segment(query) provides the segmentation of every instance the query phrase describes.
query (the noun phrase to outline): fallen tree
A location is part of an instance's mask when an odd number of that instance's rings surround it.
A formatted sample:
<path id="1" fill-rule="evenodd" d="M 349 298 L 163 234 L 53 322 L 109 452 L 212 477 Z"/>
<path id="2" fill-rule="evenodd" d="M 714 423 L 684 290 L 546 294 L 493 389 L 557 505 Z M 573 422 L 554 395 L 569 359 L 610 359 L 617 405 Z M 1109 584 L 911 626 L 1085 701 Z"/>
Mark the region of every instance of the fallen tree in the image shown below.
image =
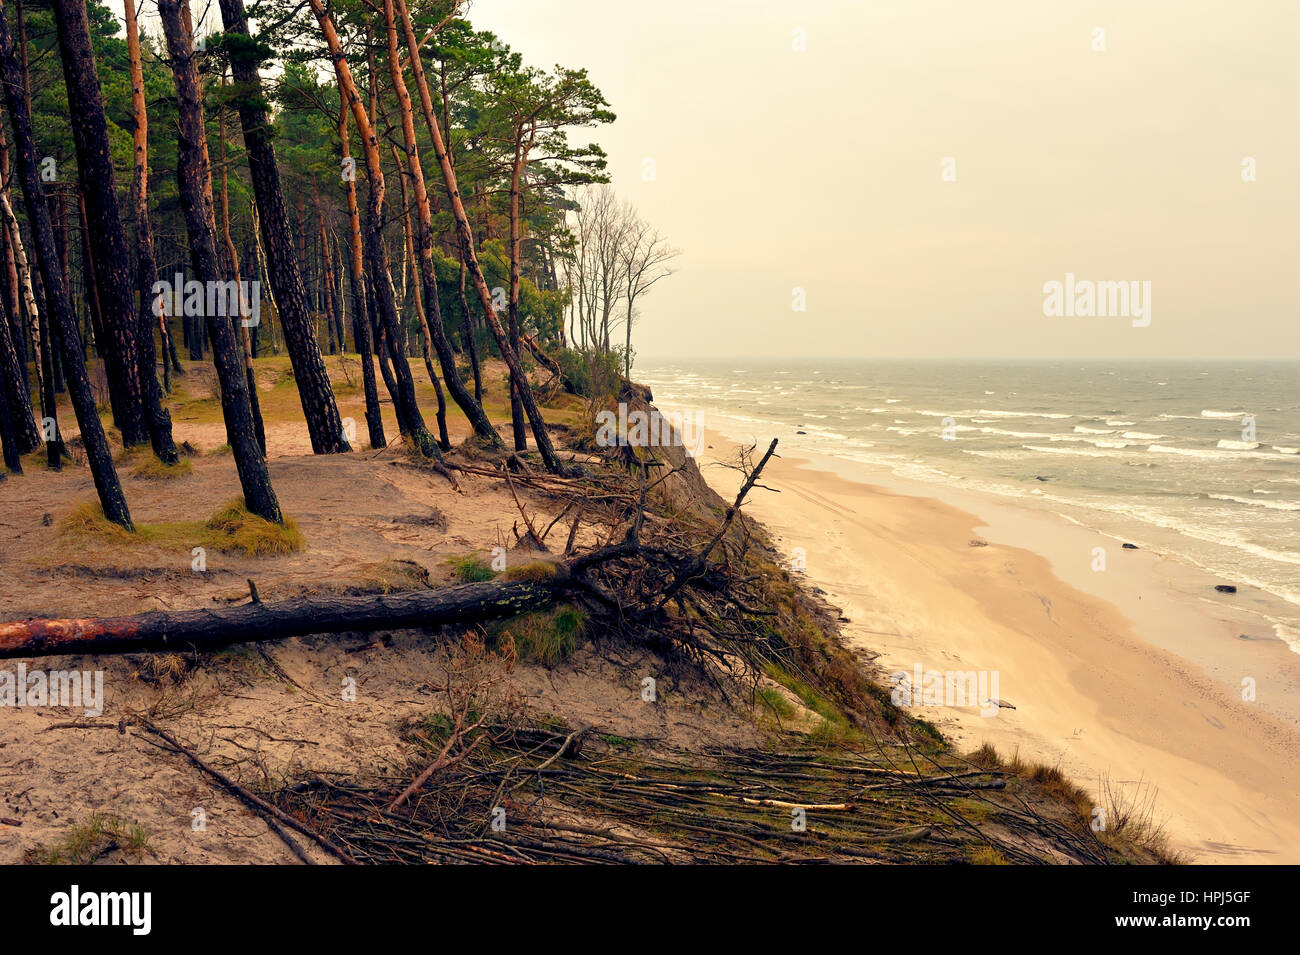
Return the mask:
<path id="1" fill-rule="evenodd" d="M 372 595 L 339 595 L 308 597 L 275 603 L 252 602 L 234 607 L 184 611 L 153 611 L 135 615 L 102 618 L 38 619 L 0 624 L 0 658 L 158 650 L 180 651 L 313 634 L 356 632 L 462 624 L 510 617 L 556 603 L 568 586 L 561 575 L 552 580 L 472 583 L 436 590 L 409 591 Z"/>
<path id="2" fill-rule="evenodd" d="M 731 650 L 750 657 L 757 635 L 746 626 L 745 618 L 775 616 L 748 593 L 748 578 L 738 576 L 733 566 L 748 548 L 748 532 L 732 553 L 723 545 L 745 499 L 776 450 L 775 439 L 757 464 L 741 467 L 747 479 L 719 522 L 700 525 L 691 534 L 660 519 L 661 531 L 644 537 L 648 493 L 684 468 L 681 462 L 652 482 L 646 477 L 650 465 L 637 461 L 624 473 L 638 481 L 618 496 L 621 503 L 606 545 L 548 566 L 545 572 L 526 579 L 500 579 L 439 589 L 377 594 L 312 596 L 272 603 L 263 602 L 250 579 L 250 603 L 211 609 L 148 612 L 120 617 L 35 619 L 0 624 L 0 658 L 170 650 L 180 652 L 305 635 L 462 625 L 514 617 L 576 597 L 604 618 L 607 629 L 654 634 L 655 640 L 722 663 Z M 498 471 L 474 470 L 505 479 L 524 520 L 530 547 L 545 549 L 545 538 L 565 513 L 578 504 L 565 552 L 569 553 L 590 492 L 572 485 L 578 496 L 570 499 L 544 532 L 538 533 L 514 490 L 514 481 L 528 481 L 526 474 L 513 478 L 505 465 Z M 598 485 L 595 497 L 608 497 Z"/>

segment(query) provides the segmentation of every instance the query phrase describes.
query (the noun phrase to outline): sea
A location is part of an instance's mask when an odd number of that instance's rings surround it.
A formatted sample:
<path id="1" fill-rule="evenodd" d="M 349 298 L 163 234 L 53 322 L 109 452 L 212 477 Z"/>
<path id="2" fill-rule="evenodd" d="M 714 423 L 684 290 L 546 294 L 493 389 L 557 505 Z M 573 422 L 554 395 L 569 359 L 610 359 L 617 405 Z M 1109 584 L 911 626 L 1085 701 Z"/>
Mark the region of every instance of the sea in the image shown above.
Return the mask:
<path id="1" fill-rule="evenodd" d="M 639 366 L 634 377 L 651 387 L 657 406 L 698 411 L 702 425 L 732 436 L 778 437 L 787 458 L 804 451 L 887 469 L 901 477 L 983 491 L 1051 509 L 1101 533 L 1195 565 L 1264 599 L 1254 603 L 1279 638 L 1300 654 L 1300 362 L 909 361 L 897 360 L 702 361 L 695 359 Z"/>

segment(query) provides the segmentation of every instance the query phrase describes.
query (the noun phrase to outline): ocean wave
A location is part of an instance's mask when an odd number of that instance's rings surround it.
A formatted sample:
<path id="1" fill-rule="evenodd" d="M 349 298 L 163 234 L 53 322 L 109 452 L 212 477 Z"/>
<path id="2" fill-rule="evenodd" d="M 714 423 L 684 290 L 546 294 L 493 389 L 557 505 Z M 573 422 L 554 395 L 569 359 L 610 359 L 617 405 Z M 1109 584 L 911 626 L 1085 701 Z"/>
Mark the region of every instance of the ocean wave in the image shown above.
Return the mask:
<path id="1" fill-rule="evenodd" d="M 1276 461 L 1288 461 L 1291 457 L 1283 457 L 1273 453 L 1254 450 L 1196 449 L 1171 447 L 1160 445 L 1151 445 L 1146 449 L 1151 453 L 1174 454 L 1185 456 L 1224 461 L 1248 457 Z"/>
<path id="2" fill-rule="evenodd" d="M 1286 643 L 1293 652 L 1300 653 L 1300 629 L 1277 622 L 1273 620 L 1273 625 L 1275 633 L 1278 637 Z"/>
<path id="3" fill-rule="evenodd" d="M 1216 443 L 1218 448 L 1226 450 L 1254 450 L 1260 447 L 1259 442 L 1238 441 L 1230 440 L 1220 440 Z"/>
<path id="4" fill-rule="evenodd" d="M 1051 419 L 1064 419 L 1075 416 L 1071 414 L 1057 413 L 1045 413 L 1010 411 L 1001 411 L 985 409 L 980 409 L 974 414 L 991 417 L 1037 417 Z"/>
<path id="5" fill-rule="evenodd" d="M 1208 497 L 1212 499 L 1236 502 L 1242 504 L 1266 508 L 1271 510 L 1294 511 L 1300 511 L 1300 502 L 1272 501 L 1238 497 L 1231 495 L 1210 493 Z"/>
<path id="6" fill-rule="evenodd" d="M 1024 445 L 1025 449 L 1036 452 L 1091 457 L 1113 457 L 1102 450 L 1077 448 L 1064 448 Z"/>
<path id="7" fill-rule="evenodd" d="M 1156 441 L 1167 437 L 1167 435 L 1133 431 L 1131 432 L 1127 431 L 1120 435 L 1124 438 L 1140 441 Z"/>
<path id="8" fill-rule="evenodd" d="M 1100 435 L 1113 434 L 1114 430 L 1088 428 L 1084 426 L 1075 426 L 1073 430 L 1075 433 L 1084 434 L 1095 434 Z"/>
<path id="9" fill-rule="evenodd" d="M 1283 454 L 1294 455 L 1300 454 L 1300 448 L 1295 447 L 1273 446 L 1273 450 Z"/>
<path id="10" fill-rule="evenodd" d="M 1240 418 L 1248 416 L 1249 412 L 1228 412 L 1212 410 L 1202 410 L 1200 416 L 1204 418 L 1223 419 L 1227 419 Z"/>
<path id="11" fill-rule="evenodd" d="M 983 427 L 978 430 L 983 433 L 993 434 L 1024 439 L 1053 439 L 1057 436 L 1045 433 L 1012 431 L 988 427 Z"/>
<path id="12" fill-rule="evenodd" d="M 1133 425 L 1137 422 L 1114 419 L 1107 419 L 1105 423 L 1109 426 L 1114 427 L 1124 427 Z"/>
<path id="13" fill-rule="evenodd" d="M 1108 439 L 1078 434 L 1056 434 L 1047 436 L 1052 442 L 1071 442 L 1088 443 L 1098 447 L 1120 448 L 1129 447 L 1129 442 L 1113 439 Z"/>

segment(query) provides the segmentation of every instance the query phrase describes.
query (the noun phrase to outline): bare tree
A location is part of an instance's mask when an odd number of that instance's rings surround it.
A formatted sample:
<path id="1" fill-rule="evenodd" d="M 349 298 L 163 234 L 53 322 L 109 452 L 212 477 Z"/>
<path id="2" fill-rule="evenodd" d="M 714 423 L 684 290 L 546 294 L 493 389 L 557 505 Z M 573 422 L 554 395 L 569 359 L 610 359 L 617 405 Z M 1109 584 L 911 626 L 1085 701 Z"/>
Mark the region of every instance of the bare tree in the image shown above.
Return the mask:
<path id="1" fill-rule="evenodd" d="M 662 279 L 673 273 L 667 264 L 679 254 L 656 229 L 634 215 L 628 219 L 620 250 L 621 266 L 624 274 L 625 322 L 625 377 L 630 379 L 632 355 L 631 340 L 635 301 Z"/>

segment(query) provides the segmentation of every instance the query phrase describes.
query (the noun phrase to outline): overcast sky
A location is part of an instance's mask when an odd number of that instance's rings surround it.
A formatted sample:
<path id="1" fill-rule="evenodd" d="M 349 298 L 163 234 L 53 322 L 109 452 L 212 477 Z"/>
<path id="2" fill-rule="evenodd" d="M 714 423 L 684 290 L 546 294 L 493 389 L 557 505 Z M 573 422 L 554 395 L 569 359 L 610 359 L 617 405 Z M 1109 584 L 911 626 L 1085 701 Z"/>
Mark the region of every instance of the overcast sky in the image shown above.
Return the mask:
<path id="1" fill-rule="evenodd" d="M 1216 0 L 898 0 L 659 0 L 652 4 L 601 0 L 475 0 L 467 13 L 474 25 L 497 32 L 535 66 L 586 66 L 620 118 L 597 138 L 608 149 L 615 187 L 682 250 L 677 273 L 651 290 L 635 338 L 641 357 L 1223 357 L 1300 358 L 1300 125 L 1295 121 L 1300 3 Z M 1136 328 L 1127 317 L 1045 317 L 1043 286 L 1068 274 L 1079 280 L 1151 282 L 1150 325 Z M 806 312 L 792 309 L 795 288 L 806 289 Z M 1245 157 L 1253 158 L 1258 181 L 1243 182 Z M 654 180 L 642 177 L 647 158 L 654 161 Z M 941 177 L 950 156 L 957 180 Z"/>

